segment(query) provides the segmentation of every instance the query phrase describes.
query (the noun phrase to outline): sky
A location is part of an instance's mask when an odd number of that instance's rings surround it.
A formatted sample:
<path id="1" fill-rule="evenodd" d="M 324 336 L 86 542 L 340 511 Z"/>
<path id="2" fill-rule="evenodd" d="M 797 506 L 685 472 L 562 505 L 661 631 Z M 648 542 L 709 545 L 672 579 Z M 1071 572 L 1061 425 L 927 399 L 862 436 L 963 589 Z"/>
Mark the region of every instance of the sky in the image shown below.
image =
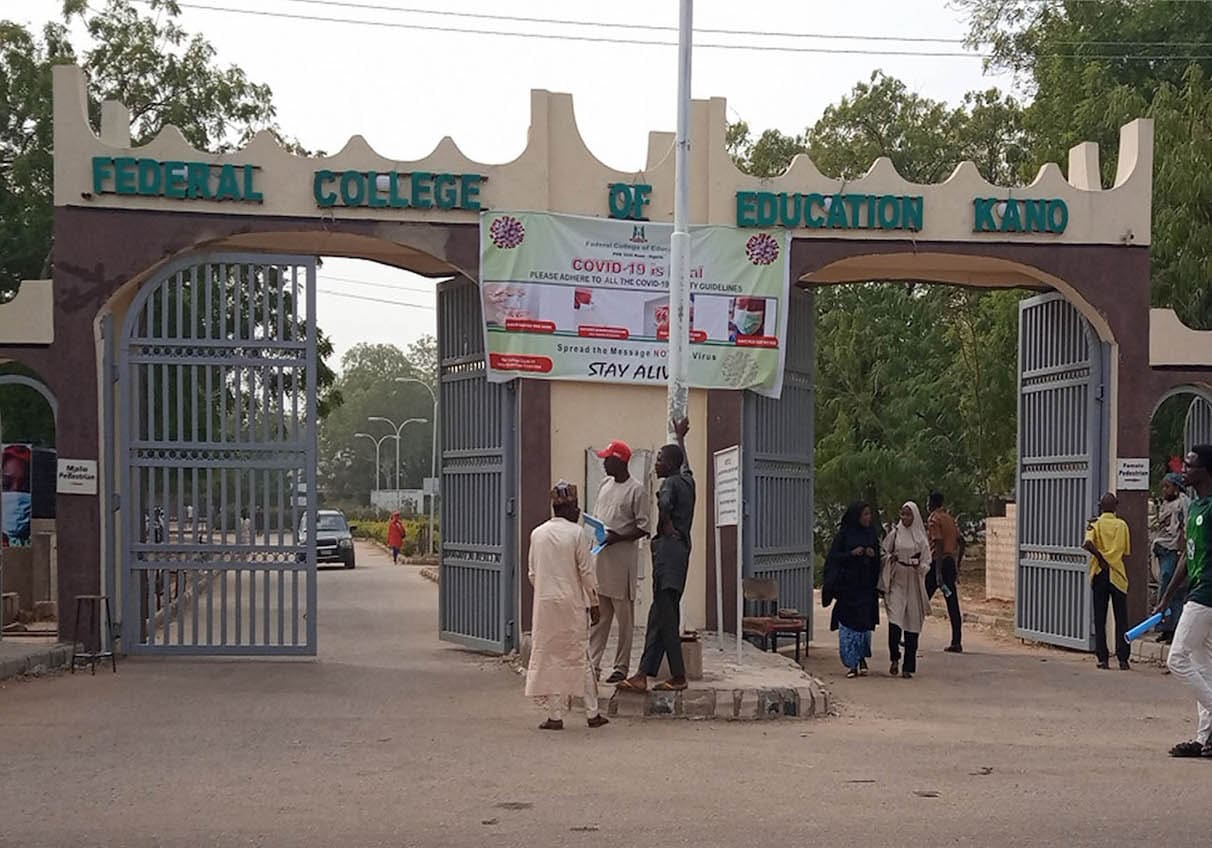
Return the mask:
<path id="1" fill-rule="evenodd" d="M 182 0 L 182 25 L 206 36 L 216 49 L 219 63 L 240 65 L 252 79 L 272 87 L 280 126 L 310 149 L 336 152 L 352 134 L 361 134 L 384 156 L 405 161 L 424 157 L 448 134 L 472 160 L 490 163 L 510 161 L 524 150 L 529 119 L 529 91 L 536 88 L 572 93 L 580 130 L 590 150 L 609 166 L 629 172 L 643 167 L 649 130 L 675 130 L 678 3 L 673 0 L 615 0 L 611 4 L 578 0 L 517 0 L 509 4 L 484 0 L 242 0 Z M 979 56 L 894 56 L 895 52 L 959 53 L 966 26 L 960 11 L 942 0 L 747 1 L 701 0 L 694 7 L 693 97 L 727 97 L 730 119 L 745 119 L 756 135 L 768 127 L 797 134 L 816 121 L 825 108 L 878 69 L 898 77 L 920 95 L 955 103 L 970 89 L 1012 86 L 1009 77 L 985 75 Z M 333 340 L 338 358 L 359 341 L 405 345 L 434 330 L 434 282 L 374 263 L 329 258 L 319 272 L 319 322 Z M 0 17 L 38 26 L 59 14 L 61 0 L 0 0 Z M 656 46 L 539 38 L 538 34 L 664 42 Z M 710 44 L 763 45 L 761 51 L 711 48 Z M 619 24 L 613 27 L 543 23 L 554 20 Z M 780 33 L 776 36 L 738 35 L 737 30 Z M 533 20 L 493 20 L 476 14 Z M 280 15 L 329 19 L 302 20 Z"/>

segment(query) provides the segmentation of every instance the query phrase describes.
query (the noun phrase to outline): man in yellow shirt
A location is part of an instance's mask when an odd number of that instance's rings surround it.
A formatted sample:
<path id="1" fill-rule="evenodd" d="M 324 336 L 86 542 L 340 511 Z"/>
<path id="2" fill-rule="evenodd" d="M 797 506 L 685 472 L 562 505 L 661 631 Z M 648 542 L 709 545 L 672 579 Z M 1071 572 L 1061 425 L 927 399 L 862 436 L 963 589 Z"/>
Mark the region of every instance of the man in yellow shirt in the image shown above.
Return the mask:
<path id="1" fill-rule="evenodd" d="M 1123 638 L 1127 628 L 1127 595 L 1128 583 L 1124 558 L 1131 553 L 1129 528 L 1126 522 L 1117 516 L 1118 500 L 1114 494 L 1108 492 L 1100 500 L 1100 515 L 1088 525 L 1083 547 L 1091 554 L 1090 566 L 1095 634 L 1095 648 L 1099 669 L 1109 668 L 1109 652 L 1106 639 L 1106 618 L 1109 601 L 1114 614 L 1116 653 L 1120 670 L 1129 670 L 1130 644 Z"/>

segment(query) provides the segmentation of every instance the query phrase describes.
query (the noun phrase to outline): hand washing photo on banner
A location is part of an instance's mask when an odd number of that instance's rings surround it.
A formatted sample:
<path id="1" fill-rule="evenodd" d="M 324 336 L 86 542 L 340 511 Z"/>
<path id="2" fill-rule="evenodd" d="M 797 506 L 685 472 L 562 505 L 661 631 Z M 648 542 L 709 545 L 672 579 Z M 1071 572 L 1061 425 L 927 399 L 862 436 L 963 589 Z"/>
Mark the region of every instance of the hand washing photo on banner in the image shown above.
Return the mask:
<path id="1" fill-rule="evenodd" d="M 668 373 L 670 224 L 592 218 L 542 213 L 495 211 L 481 215 L 481 291 L 489 380 L 500 383 L 519 377 L 560 380 L 665 385 Z M 714 226 L 691 228 L 689 347 L 688 385 L 695 388 L 748 389 L 776 398 L 781 393 L 787 317 L 789 236 L 785 233 Z"/>

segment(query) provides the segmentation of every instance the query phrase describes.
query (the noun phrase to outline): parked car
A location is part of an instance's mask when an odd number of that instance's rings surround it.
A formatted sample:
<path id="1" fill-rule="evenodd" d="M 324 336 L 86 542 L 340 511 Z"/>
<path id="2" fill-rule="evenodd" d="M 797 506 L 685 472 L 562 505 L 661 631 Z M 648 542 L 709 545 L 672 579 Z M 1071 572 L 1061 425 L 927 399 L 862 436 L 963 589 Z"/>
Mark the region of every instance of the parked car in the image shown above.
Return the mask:
<path id="1" fill-rule="evenodd" d="M 320 509 L 317 513 L 316 552 L 318 565 L 341 564 L 348 569 L 354 569 L 356 564 L 352 533 L 357 526 L 348 524 L 343 513 L 338 510 Z M 300 521 L 299 538 L 302 543 L 307 541 L 307 516 Z"/>

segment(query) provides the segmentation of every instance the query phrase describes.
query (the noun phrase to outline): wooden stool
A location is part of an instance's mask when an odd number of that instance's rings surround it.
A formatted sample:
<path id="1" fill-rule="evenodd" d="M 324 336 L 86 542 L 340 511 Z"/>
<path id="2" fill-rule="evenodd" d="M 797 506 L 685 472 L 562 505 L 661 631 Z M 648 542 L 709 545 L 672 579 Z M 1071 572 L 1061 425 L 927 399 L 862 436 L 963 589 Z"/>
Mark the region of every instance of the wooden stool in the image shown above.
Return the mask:
<path id="1" fill-rule="evenodd" d="M 116 673 L 116 655 L 113 649 L 113 630 L 110 603 L 107 595 L 94 595 L 76 595 L 75 625 L 73 633 L 71 664 L 71 674 L 75 673 L 77 656 L 76 645 L 80 644 L 87 650 L 87 644 L 81 639 L 80 624 L 82 607 L 90 606 L 88 622 L 92 625 L 92 633 L 96 633 L 102 605 L 104 605 L 105 619 L 105 635 L 101 639 L 96 652 L 80 652 L 79 657 L 90 662 L 92 674 L 95 675 L 97 659 L 111 658 L 113 672 Z M 109 639 L 110 647 L 109 651 L 105 650 L 105 638 Z"/>

